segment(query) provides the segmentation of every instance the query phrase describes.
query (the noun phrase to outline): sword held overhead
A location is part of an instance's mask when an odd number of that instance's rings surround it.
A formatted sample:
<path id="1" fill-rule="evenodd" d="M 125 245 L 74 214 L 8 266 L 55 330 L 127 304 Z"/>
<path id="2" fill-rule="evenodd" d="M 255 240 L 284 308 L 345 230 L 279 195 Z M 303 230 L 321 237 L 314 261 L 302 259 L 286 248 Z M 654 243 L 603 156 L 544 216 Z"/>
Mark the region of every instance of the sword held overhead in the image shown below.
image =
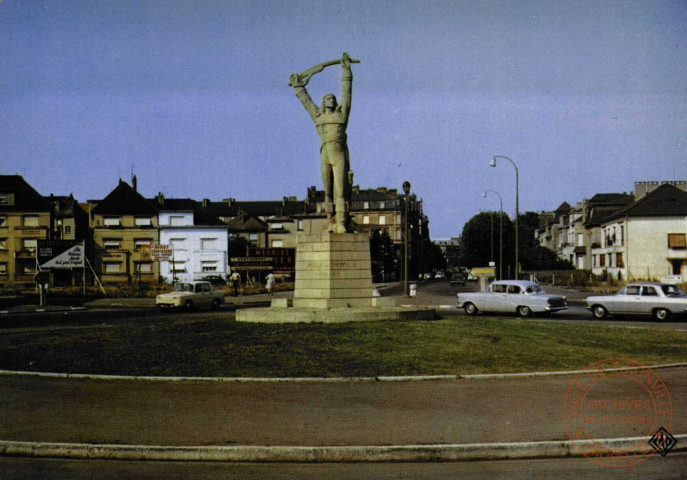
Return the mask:
<path id="1" fill-rule="evenodd" d="M 313 75 L 320 72 L 325 68 L 329 66 L 341 64 L 345 58 L 351 63 L 360 63 L 360 60 L 350 58 L 347 53 L 344 53 L 342 59 L 333 60 L 316 65 L 298 74 L 292 74 L 290 78 L 289 86 L 296 87 L 305 87 Z"/>

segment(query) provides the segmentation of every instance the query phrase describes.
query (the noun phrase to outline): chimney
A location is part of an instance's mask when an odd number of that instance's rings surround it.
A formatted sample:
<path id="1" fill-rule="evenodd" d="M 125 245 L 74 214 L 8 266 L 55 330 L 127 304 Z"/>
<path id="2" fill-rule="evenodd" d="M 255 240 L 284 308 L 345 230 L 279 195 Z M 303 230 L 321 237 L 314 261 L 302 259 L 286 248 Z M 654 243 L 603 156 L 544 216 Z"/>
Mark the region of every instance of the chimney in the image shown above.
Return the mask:
<path id="1" fill-rule="evenodd" d="M 210 200 L 206 198 L 202 200 L 202 208 L 207 209 L 210 202 Z"/>
<path id="2" fill-rule="evenodd" d="M 136 175 L 133 175 L 132 180 L 132 186 L 135 192 L 136 191 L 137 193 L 137 179 Z"/>
<path id="3" fill-rule="evenodd" d="M 164 206 L 164 202 L 165 200 L 164 196 L 162 192 L 159 192 L 157 197 L 157 201 L 159 206 L 162 207 Z"/>

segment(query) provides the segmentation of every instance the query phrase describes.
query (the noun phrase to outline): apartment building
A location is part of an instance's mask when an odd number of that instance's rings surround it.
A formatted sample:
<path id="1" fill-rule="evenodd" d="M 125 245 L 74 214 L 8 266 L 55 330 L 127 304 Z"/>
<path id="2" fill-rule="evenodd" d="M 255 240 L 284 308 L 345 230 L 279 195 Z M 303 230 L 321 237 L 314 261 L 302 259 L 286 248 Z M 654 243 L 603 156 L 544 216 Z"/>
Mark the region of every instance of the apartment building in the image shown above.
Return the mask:
<path id="1" fill-rule="evenodd" d="M 103 284 L 151 283 L 159 281 L 159 262 L 154 262 L 151 256 L 151 247 L 159 242 L 158 207 L 153 201 L 148 200 L 138 193 L 135 176 L 132 186 L 120 179 L 118 186 L 101 201 L 89 201 L 95 256 L 94 268 Z"/>
<path id="2" fill-rule="evenodd" d="M 52 227 L 52 205 L 27 183 L 20 175 L 0 175 L 0 285 L 13 287 L 34 285 L 34 276 L 37 271 L 37 246 L 39 240 L 49 240 Z"/>
<path id="3" fill-rule="evenodd" d="M 618 279 L 648 279 L 652 280 L 671 275 L 681 275 L 683 279 L 687 277 L 687 192 L 668 182 L 664 182 L 641 196 L 639 199 L 605 218 L 600 225 L 601 234 L 599 243 L 595 244 L 592 250 L 593 264 L 592 269 L 594 273 L 599 274 L 606 272 Z"/>

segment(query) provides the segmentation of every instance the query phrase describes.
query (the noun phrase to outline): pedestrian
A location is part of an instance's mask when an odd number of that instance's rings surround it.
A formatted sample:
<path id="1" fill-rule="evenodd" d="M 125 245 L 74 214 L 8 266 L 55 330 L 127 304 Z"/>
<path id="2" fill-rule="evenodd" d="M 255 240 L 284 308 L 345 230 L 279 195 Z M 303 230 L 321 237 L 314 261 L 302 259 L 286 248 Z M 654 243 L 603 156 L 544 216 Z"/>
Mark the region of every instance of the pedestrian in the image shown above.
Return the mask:
<path id="1" fill-rule="evenodd" d="M 274 274 L 270 272 L 267 276 L 266 279 L 266 286 L 268 295 L 272 295 L 273 290 L 275 285 L 275 279 Z"/>
<path id="2" fill-rule="evenodd" d="M 241 282 L 241 278 L 239 273 L 235 270 L 231 275 L 229 279 L 230 280 L 230 284 L 233 290 L 233 296 L 238 296 L 238 289 Z"/>

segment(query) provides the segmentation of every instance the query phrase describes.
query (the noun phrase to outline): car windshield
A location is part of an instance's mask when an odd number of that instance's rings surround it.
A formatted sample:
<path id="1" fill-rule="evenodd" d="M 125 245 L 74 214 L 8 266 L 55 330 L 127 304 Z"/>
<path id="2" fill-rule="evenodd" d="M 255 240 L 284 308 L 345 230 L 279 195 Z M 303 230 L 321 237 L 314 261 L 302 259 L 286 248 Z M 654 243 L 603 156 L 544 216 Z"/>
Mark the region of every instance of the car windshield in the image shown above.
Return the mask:
<path id="1" fill-rule="evenodd" d="M 666 296 L 687 296 L 681 289 L 676 286 L 672 285 L 662 285 L 661 288 Z"/>
<path id="2" fill-rule="evenodd" d="M 184 283 L 177 283 L 179 284 L 175 284 L 174 289 L 175 292 L 193 292 L 193 286 L 192 284 Z"/>

